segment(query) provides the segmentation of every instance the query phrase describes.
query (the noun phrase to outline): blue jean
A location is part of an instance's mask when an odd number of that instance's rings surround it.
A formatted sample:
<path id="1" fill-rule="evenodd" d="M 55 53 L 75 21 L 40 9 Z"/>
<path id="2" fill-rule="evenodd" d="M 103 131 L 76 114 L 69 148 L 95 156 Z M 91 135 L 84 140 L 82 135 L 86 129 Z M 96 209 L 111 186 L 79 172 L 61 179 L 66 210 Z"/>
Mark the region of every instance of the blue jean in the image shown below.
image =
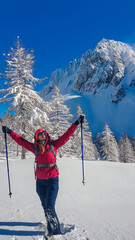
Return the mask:
<path id="1" fill-rule="evenodd" d="M 46 219 L 47 221 L 47 228 L 49 233 L 53 233 L 54 235 L 59 234 L 61 233 L 60 226 L 60 224 L 57 216 L 55 210 L 55 204 L 58 192 L 59 186 L 59 178 L 57 177 L 55 178 L 51 178 L 47 180 L 46 179 L 42 180 L 41 179 L 37 179 L 36 184 L 36 188 L 37 194 L 38 194 L 41 201 L 42 206 L 44 210 Z"/>

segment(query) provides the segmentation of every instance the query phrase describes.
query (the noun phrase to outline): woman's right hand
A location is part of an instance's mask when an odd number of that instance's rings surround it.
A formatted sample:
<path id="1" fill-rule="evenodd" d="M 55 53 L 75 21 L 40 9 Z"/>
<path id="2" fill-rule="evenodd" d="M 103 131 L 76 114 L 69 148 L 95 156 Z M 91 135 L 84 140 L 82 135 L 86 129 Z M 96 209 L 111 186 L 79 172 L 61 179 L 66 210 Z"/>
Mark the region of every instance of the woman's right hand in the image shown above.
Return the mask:
<path id="1" fill-rule="evenodd" d="M 10 134 L 11 133 L 11 129 L 10 129 L 6 126 L 2 126 L 2 129 L 3 133 L 7 133 Z"/>

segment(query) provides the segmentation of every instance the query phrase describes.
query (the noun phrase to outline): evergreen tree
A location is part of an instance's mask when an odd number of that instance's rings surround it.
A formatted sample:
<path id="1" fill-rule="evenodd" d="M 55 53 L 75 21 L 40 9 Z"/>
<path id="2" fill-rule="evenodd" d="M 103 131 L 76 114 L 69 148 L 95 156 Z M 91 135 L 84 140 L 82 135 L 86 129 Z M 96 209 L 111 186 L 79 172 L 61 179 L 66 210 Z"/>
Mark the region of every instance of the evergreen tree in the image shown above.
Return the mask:
<path id="1" fill-rule="evenodd" d="M 101 133 L 97 133 L 94 140 L 94 143 L 96 146 L 97 147 L 97 151 L 98 151 L 98 158 L 100 157 L 100 154 L 103 155 L 101 154 L 101 148 L 102 148 L 102 145 L 104 145 L 102 144 L 101 139 L 102 138 L 102 134 Z M 100 153 L 100 154 L 99 154 Z"/>
<path id="2" fill-rule="evenodd" d="M 132 141 L 133 151 L 134 149 L 134 156 L 135 154 L 135 136 Z"/>
<path id="3" fill-rule="evenodd" d="M 52 127 L 51 134 L 54 139 L 56 139 L 63 135 L 65 131 L 69 128 L 71 124 L 70 125 L 69 121 L 72 117 L 72 115 L 70 113 L 70 109 L 64 104 L 64 100 L 62 94 L 61 96 L 60 91 L 58 87 L 56 85 L 54 88 L 54 92 L 52 96 L 51 103 L 50 101 L 51 110 L 50 117 L 50 121 L 52 125 Z M 59 152 L 62 154 L 69 154 L 71 149 L 71 141 L 69 141 L 63 146 L 62 146 Z"/>
<path id="4" fill-rule="evenodd" d="M 3 152 L 4 148 L 4 135 L 2 131 L 2 120 L 0 118 L 0 144 L 1 142 L 0 147 L 0 152 Z"/>
<path id="5" fill-rule="evenodd" d="M 124 134 L 124 135 L 120 137 L 119 145 L 120 151 L 120 158 L 121 162 L 129 163 L 130 162 L 135 162 L 135 155 L 132 144 L 128 136 L 126 135 L 128 134 Z"/>
<path id="6" fill-rule="evenodd" d="M 119 150 L 118 145 L 113 133 L 112 132 L 107 124 L 106 124 L 103 132 L 102 133 L 101 143 L 102 145 L 101 150 L 100 152 L 103 158 L 104 159 L 110 161 L 119 161 Z"/>
<path id="7" fill-rule="evenodd" d="M 25 48 L 21 47 L 19 36 L 17 39 L 17 43 L 15 48 L 11 48 L 11 50 L 8 55 L 6 61 L 7 65 L 4 76 L 6 80 L 4 84 L 8 87 L 7 88 L 0 90 L 0 93 L 2 96 L 0 100 L 0 103 L 9 102 L 10 106 L 7 111 L 6 115 L 3 119 L 3 124 L 7 125 L 12 129 L 19 132 L 25 139 L 31 140 L 35 130 L 41 126 L 47 128 L 49 126 L 48 122 L 49 120 L 47 116 L 49 109 L 49 104 L 44 102 L 34 90 L 34 87 L 36 83 L 41 81 L 41 79 L 38 79 L 33 76 L 33 71 L 34 57 L 32 53 L 28 53 Z M 25 157 L 25 150 L 26 149 L 22 148 L 22 159 L 26 158 Z"/>
<path id="8" fill-rule="evenodd" d="M 81 107 L 79 106 L 78 105 L 77 112 L 78 118 L 80 115 L 84 115 L 83 131 L 83 151 L 84 159 L 96 159 L 98 155 L 97 149 L 95 145 L 93 144 L 93 140 L 91 132 L 89 132 L 88 122 L 87 121 L 85 116 L 82 111 Z M 75 151 L 77 155 L 77 157 L 81 157 L 82 152 L 81 149 L 81 129 L 78 125 L 78 127 L 74 135 L 75 135 L 74 138 L 74 145 Z"/>

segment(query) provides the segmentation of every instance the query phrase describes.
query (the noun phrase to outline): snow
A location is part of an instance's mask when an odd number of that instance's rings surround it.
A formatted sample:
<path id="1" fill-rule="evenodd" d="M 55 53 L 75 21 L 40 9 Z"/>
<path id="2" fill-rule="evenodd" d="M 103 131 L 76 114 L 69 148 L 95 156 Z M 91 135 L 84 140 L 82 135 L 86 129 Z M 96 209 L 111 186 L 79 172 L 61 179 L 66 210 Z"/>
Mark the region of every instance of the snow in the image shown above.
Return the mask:
<path id="1" fill-rule="evenodd" d="M 70 62 L 69 66 L 65 70 L 59 69 L 55 70 L 52 74 L 48 85 L 43 88 L 40 93 L 41 97 L 45 100 L 49 100 L 53 91 L 53 88 L 55 84 L 59 87 L 61 94 L 65 96 L 69 95 L 71 98 L 64 103 L 71 108 L 71 114 L 74 114 L 77 110 L 77 106 L 79 105 L 86 116 L 91 131 L 94 137 L 97 133 L 102 132 L 105 125 L 107 123 L 119 141 L 120 136 L 127 133 L 130 138 L 133 138 L 135 134 L 135 113 L 134 115 L 135 104 L 135 51 L 127 44 L 118 41 L 102 39 L 93 51 L 89 50 L 77 61 Z M 72 98 L 74 95 L 78 96 L 78 98 Z"/>
<path id="2" fill-rule="evenodd" d="M 86 183 L 83 187 L 82 180 L 81 160 L 73 157 L 67 158 L 65 157 L 58 159 L 58 164 L 60 172 L 60 188 L 56 204 L 56 210 L 60 220 L 61 224 L 64 228 L 65 234 L 61 236 L 55 236 L 54 239 L 67 240 L 89 240 L 135 240 L 135 216 L 134 212 L 135 206 L 135 179 L 134 175 L 135 171 L 135 163 L 126 163 L 99 161 L 95 161 L 89 160 L 85 161 L 85 179 Z M 8 197 L 8 188 L 5 155 L 0 155 L 0 180 L 1 184 L 0 189 L 1 194 L 0 201 L 0 240 L 40 240 L 44 230 L 45 218 L 40 202 L 35 190 L 35 184 L 33 167 L 34 157 L 32 154 L 27 154 L 27 160 L 20 160 L 20 157 L 16 157 L 15 154 L 9 154 L 9 163 L 11 182 L 12 197 Z"/>
<path id="3" fill-rule="evenodd" d="M 63 96 L 64 101 L 65 101 L 76 98 L 81 97 L 77 95 L 72 95 L 72 96 L 68 94 L 67 94 Z"/>

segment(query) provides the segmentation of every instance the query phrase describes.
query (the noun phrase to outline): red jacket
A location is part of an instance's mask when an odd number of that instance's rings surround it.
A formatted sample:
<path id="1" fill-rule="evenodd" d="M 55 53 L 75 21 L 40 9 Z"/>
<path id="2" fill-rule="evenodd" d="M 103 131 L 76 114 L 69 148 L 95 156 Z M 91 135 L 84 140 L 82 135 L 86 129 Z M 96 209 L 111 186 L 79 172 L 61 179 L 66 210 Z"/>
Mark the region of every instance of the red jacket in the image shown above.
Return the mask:
<path id="1" fill-rule="evenodd" d="M 57 149 L 59 148 L 66 143 L 73 134 L 75 130 L 78 127 L 74 124 L 72 124 L 70 128 L 59 138 L 56 140 L 52 140 L 52 142 L 54 149 L 55 153 L 57 153 Z M 36 177 L 40 179 L 45 179 L 54 178 L 58 176 L 59 174 L 58 170 L 56 168 L 52 167 L 38 167 L 36 171 Z M 21 146 L 35 154 L 35 148 L 34 143 L 32 143 L 26 140 L 17 134 L 15 132 L 11 131 L 10 136 Z M 44 152 L 43 154 L 39 152 L 37 155 L 37 164 L 55 164 L 56 162 L 53 152 L 47 151 L 49 152 Z M 50 138 L 49 133 L 45 143 L 45 150 L 50 149 Z"/>

